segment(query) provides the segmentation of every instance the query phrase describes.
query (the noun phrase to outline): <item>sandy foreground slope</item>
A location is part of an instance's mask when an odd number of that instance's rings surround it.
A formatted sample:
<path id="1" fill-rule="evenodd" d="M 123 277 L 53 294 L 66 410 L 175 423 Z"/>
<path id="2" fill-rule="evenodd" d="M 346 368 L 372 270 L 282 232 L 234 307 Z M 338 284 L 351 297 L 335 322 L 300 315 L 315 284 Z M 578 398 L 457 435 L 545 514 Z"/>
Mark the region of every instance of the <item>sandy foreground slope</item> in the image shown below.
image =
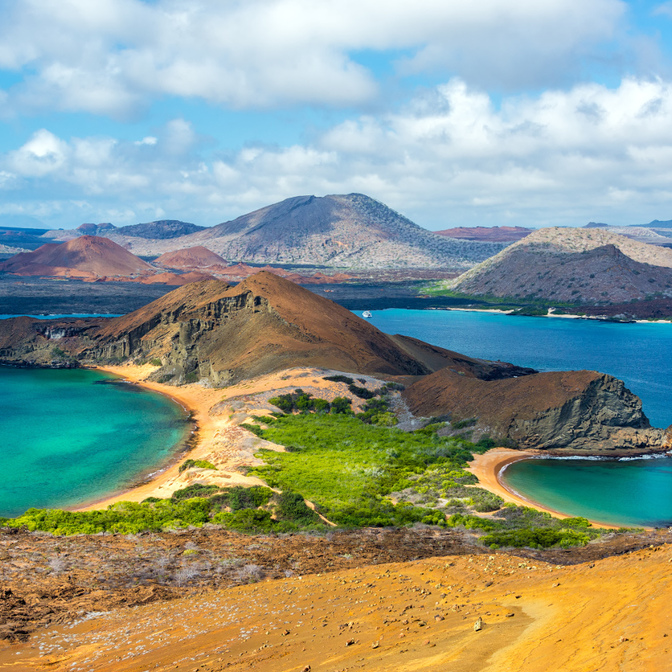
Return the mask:
<path id="1" fill-rule="evenodd" d="M 92 615 L 73 624 L 58 626 L 38 632 L 25 644 L 4 645 L 0 650 L 0 670 L 93 670 L 97 672 L 163 670 L 199 671 L 239 670 L 335 672 L 348 670 L 466 672 L 491 671 L 662 671 L 672 665 L 672 622 L 669 617 L 670 578 L 672 546 L 666 545 L 593 563 L 562 567 L 505 555 L 454 556 L 262 582 L 171 601 Z M 483 623 L 481 631 L 473 629 L 479 617 Z"/>

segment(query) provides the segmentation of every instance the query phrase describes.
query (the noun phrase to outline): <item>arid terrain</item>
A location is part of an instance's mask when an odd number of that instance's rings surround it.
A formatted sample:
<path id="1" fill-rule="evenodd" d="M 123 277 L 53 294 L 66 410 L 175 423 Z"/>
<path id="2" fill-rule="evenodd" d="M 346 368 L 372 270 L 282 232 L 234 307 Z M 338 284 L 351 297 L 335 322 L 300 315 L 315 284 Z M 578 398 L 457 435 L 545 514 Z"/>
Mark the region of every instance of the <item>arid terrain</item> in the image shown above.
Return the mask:
<path id="1" fill-rule="evenodd" d="M 502 554 L 473 549 L 455 534 L 421 530 L 368 530 L 317 537 L 249 537 L 205 530 L 165 535 L 30 540 L 21 535 L 1 538 L 5 576 L 3 606 L 16 620 L 4 628 L 20 638 L 0 647 L 0 670 L 89 670 L 96 671 L 185 670 L 204 672 L 247 670 L 332 672 L 357 669 L 386 670 L 546 672 L 550 666 L 569 672 L 616 670 L 657 672 L 666 668 L 672 654 L 667 602 L 672 554 L 667 532 L 638 537 L 638 551 L 632 551 L 633 542 L 620 537 L 617 547 L 608 542 L 570 553 Z"/>
<path id="2" fill-rule="evenodd" d="M 638 301 L 654 296 L 668 296 L 672 291 L 672 250 L 639 242 L 599 229 L 548 228 L 538 230 L 466 272 L 454 280 L 443 283 L 446 288 L 462 294 L 578 304 L 593 303 L 602 304 Z"/>

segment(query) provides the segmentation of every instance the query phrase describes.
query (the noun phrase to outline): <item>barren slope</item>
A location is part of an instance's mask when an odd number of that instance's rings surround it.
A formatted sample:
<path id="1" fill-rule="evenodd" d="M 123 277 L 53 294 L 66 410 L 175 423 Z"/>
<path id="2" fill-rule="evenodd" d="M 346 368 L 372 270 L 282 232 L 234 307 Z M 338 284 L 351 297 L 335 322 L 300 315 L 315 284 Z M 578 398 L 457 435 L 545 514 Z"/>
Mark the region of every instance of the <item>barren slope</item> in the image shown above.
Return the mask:
<path id="1" fill-rule="evenodd" d="M 146 274 L 156 272 L 153 267 L 114 242 L 106 238 L 85 235 L 61 244 L 46 244 L 32 252 L 18 254 L 0 265 L 0 270 L 19 275 L 28 275 L 78 277 L 128 276 Z"/>
<path id="2" fill-rule="evenodd" d="M 669 635 L 670 545 L 666 545 L 592 563 L 566 567 L 499 554 L 437 558 L 269 581 L 152 604 L 91 615 L 73 625 L 56 626 L 34 636 L 28 644 L 7 646 L 0 653 L 0 669 L 94 669 L 98 672 L 162 671 L 211 672 L 258 669 L 267 672 L 330 672 L 355 669 L 409 672 L 547 672 L 551 669 L 566 672 L 608 671 L 615 670 L 657 672 L 668 668 L 672 652 Z M 480 630 L 473 628 L 480 618 Z"/>
<path id="3" fill-rule="evenodd" d="M 563 302 L 616 302 L 642 299 L 657 292 L 664 294 L 672 293 L 672 250 L 637 242 L 599 229 L 553 229 L 540 229 L 446 284 L 451 289 L 465 294 L 538 298 Z"/>
<path id="4" fill-rule="evenodd" d="M 360 194 L 320 196 L 302 196 L 291 198 L 196 233 L 171 240 L 151 241 L 134 238 L 124 238 L 124 243 L 137 254 L 157 254 L 191 246 L 201 245 L 230 260 L 258 263 L 323 265 L 333 267 L 371 268 L 408 267 L 449 268 L 458 269 L 467 268 L 499 251 L 502 244 L 446 239 L 428 231 L 375 200 Z"/>

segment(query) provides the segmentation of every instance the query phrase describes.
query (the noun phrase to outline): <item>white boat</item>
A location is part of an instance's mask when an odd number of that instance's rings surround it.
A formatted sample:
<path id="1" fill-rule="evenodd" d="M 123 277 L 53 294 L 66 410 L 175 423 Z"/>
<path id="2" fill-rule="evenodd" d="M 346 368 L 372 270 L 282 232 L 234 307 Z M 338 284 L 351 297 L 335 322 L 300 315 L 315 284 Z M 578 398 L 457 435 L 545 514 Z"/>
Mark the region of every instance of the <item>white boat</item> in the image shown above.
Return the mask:
<path id="1" fill-rule="evenodd" d="M 362 317 L 367 318 L 372 318 L 372 313 L 369 311 L 367 310 L 362 313 Z"/>

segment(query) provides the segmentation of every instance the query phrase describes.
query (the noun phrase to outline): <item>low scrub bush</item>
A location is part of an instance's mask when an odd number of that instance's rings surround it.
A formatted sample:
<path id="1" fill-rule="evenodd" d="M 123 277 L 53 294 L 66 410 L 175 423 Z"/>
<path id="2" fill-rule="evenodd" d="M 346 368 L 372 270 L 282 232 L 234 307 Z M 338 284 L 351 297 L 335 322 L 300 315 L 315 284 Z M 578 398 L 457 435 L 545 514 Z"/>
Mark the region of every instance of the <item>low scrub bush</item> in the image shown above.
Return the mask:
<path id="1" fill-rule="evenodd" d="M 201 460 L 187 459 L 180 466 L 178 471 L 181 473 L 186 470 L 192 468 L 199 468 L 204 469 L 217 470 L 217 467 L 210 462 L 205 460 Z"/>

